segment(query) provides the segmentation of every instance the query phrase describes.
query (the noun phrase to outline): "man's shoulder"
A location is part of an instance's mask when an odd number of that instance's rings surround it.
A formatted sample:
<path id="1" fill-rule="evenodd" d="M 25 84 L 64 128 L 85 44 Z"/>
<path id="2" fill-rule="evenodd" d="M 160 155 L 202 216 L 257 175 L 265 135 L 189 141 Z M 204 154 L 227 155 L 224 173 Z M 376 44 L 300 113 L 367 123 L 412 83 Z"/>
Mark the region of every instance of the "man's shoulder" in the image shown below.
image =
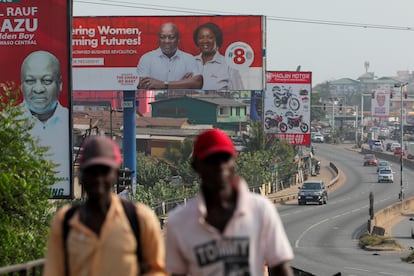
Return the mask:
<path id="1" fill-rule="evenodd" d="M 193 60 L 195 60 L 195 56 L 194 56 L 191 54 L 183 51 L 179 49 L 177 49 L 177 56 L 179 56 L 183 58 L 189 58 Z"/>
<path id="2" fill-rule="evenodd" d="M 156 48 L 158 49 L 154 49 L 149 51 L 145 53 L 141 56 L 141 59 L 145 59 L 151 57 L 158 56 L 162 55 L 162 53 L 160 49 L 161 48 Z"/>
<path id="3" fill-rule="evenodd" d="M 196 197 L 191 199 L 184 205 L 180 205 L 176 207 L 171 211 L 169 212 L 168 217 L 168 223 L 177 224 L 181 224 L 184 222 L 182 221 L 187 221 L 189 217 L 191 217 L 197 215 L 198 205 L 199 199 L 200 198 Z"/>
<path id="4" fill-rule="evenodd" d="M 266 210 L 270 208 L 276 208 L 274 204 L 271 201 L 271 200 L 264 196 L 260 194 L 254 193 L 249 191 L 247 194 L 247 197 L 251 204 L 252 205 L 261 210 Z"/>

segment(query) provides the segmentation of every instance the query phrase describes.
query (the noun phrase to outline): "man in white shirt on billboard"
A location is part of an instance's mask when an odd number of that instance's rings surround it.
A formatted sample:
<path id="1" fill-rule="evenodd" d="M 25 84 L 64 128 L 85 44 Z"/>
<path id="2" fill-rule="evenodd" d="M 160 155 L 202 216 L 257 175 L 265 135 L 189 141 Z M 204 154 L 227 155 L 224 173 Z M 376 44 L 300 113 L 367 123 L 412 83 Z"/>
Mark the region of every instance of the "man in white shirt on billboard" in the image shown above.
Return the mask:
<path id="1" fill-rule="evenodd" d="M 178 29 L 176 25 L 170 22 L 161 25 L 158 35 L 159 48 L 144 54 L 140 59 L 137 68 L 138 77 L 139 77 L 138 89 L 201 89 L 203 85 L 203 80 L 202 75 L 193 56 L 178 49 L 178 43 L 180 38 Z"/>
<path id="2" fill-rule="evenodd" d="M 30 131 L 31 135 L 36 138 L 41 146 L 49 147 L 50 158 L 57 166 L 53 169 L 57 172 L 56 176 L 60 181 L 54 185 L 52 192 L 57 196 L 69 195 L 70 163 L 69 113 L 67 108 L 63 107 L 58 101 L 62 88 L 62 75 L 59 61 L 52 53 L 45 51 L 36 51 L 29 54 L 24 60 L 21 66 L 21 88 L 24 101 L 19 106 L 23 111 L 23 117 L 28 118 L 33 127 Z"/>

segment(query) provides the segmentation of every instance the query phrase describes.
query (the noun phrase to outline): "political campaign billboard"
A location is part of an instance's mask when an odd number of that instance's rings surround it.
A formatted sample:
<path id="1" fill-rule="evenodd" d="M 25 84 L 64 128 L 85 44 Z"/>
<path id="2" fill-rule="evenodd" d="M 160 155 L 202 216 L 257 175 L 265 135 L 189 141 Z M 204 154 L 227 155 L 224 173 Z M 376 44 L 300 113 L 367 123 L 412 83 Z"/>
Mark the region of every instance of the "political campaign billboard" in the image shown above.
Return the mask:
<path id="1" fill-rule="evenodd" d="M 73 191 L 71 175 L 72 166 L 71 153 L 71 117 L 70 110 L 71 72 L 70 55 L 71 35 L 70 31 L 72 11 L 71 5 L 72 1 L 66 0 L 53 0 L 47 1 L 27 0 L 19 1 L 0 1 L 0 92 L 4 101 L 11 101 L 11 97 L 17 97 L 16 108 L 21 108 L 23 117 L 27 118 L 33 127 L 29 133 L 43 146 L 49 147 L 49 158 L 57 165 L 54 169 L 59 180 L 51 188 L 51 197 L 58 198 L 72 197 Z M 6 95 L 6 91 L 13 91 L 12 95 Z"/>
<path id="2" fill-rule="evenodd" d="M 291 144 L 298 145 L 310 145 L 310 123 L 311 101 L 311 72 L 270 71 L 266 73 L 266 87 L 264 101 L 264 109 L 263 121 L 265 133 L 274 135 L 279 138 L 286 140 Z"/>
<path id="3" fill-rule="evenodd" d="M 264 83 L 263 75 L 264 23 L 264 16 L 121 16 L 101 17 L 74 17 L 72 34 L 74 90 L 127 90 L 144 89 L 148 90 L 189 89 L 230 91 L 237 90 L 262 90 Z"/>
<path id="4" fill-rule="evenodd" d="M 370 92 L 373 94 L 372 95 L 371 104 L 371 113 L 373 117 L 375 117 L 384 118 L 389 116 L 390 102 L 390 91 L 388 90 L 374 90 Z"/>

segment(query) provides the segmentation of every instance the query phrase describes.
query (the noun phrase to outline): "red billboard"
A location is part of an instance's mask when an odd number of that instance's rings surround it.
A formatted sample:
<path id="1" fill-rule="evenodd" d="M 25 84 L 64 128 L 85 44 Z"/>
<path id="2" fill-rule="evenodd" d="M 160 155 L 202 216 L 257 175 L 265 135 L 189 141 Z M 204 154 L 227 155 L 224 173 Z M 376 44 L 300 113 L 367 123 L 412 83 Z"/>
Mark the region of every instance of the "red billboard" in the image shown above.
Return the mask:
<path id="1" fill-rule="evenodd" d="M 58 165 L 55 169 L 60 180 L 51 189 L 53 198 L 68 197 L 72 196 L 71 162 L 70 107 L 69 109 L 71 84 L 70 45 L 71 13 L 72 9 L 70 0 L 52 0 L 48 1 L 30 0 L 12 1 L 0 1 L 0 83 L 8 86 L 21 92 L 19 96 L 18 106 L 33 124 L 32 135 L 39 139 L 41 145 L 49 147 L 49 152 L 53 161 Z M 5 93 L 1 89 L 0 93 Z"/>
<path id="2" fill-rule="evenodd" d="M 154 85 L 150 87 L 140 87 L 144 89 L 175 89 L 228 90 L 263 90 L 263 54 L 264 44 L 263 40 L 264 20 L 263 16 L 120 16 L 112 17 L 74 17 L 72 34 L 74 90 L 136 90 L 140 78 L 152 78 L 148 82 Z M 201 74 L 204 79 L 203 83 L 191 84 L 189 80 L 180 86 L 179 81 L 188 78 L 189 72 L 192 76 Z M 179 50 L 172 56 L 168 55 L 169 47 L 174 50 Z M 215 57 L 208 60 L 208 55 Z"/>
<path id="3" fill-rule="evenodd" d="M 299 145 L 310 145 L 310 122 L 311 100 L 311 72 L 300 72 L 277 71 L 273 72 L 266 72 L 266 87 L 264 105 L 264 129 L 265 133 L 272 134 L 282 139 L 287 140 L 290 144 Z"/>

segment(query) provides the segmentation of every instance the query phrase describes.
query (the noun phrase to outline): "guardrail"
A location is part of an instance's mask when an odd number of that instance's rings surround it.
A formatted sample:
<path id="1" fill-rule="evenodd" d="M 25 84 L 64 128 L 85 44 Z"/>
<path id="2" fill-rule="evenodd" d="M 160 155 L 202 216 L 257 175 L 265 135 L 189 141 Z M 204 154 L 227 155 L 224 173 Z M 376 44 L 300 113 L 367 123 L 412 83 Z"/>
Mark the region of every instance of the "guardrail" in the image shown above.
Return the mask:
<path id="1" fill-rule="evenodd" d="M 37 260 L 32 261 L 25 263 L 19 264 L 3 267 L 0 268 L 0 275 L 17 275 L 21 276 L 25 275 L 29 276 L 30 275 L 42 275 L 45 259 L 39 259 Z"/>
<path id="2" fill-rule="evenodd" d="M 271 193 L 268 197 L 274 204 L 278 203 L 282 203 L 282 204 L 286 201 L 292 200 L 297 198 L 298 194 L 297 192 L 293 192 L 288 194 L 277 196 L 272 196 Z M 336 166 L 334 163 L 330 162 L 329 165 L 329 166 L 334 172 L 336 174 L 334 178 L 327 184 L 327 188 L 330 189 L 335 184 L 336 184 L 339 179 L 340 175 L 340 171 Z"/>

